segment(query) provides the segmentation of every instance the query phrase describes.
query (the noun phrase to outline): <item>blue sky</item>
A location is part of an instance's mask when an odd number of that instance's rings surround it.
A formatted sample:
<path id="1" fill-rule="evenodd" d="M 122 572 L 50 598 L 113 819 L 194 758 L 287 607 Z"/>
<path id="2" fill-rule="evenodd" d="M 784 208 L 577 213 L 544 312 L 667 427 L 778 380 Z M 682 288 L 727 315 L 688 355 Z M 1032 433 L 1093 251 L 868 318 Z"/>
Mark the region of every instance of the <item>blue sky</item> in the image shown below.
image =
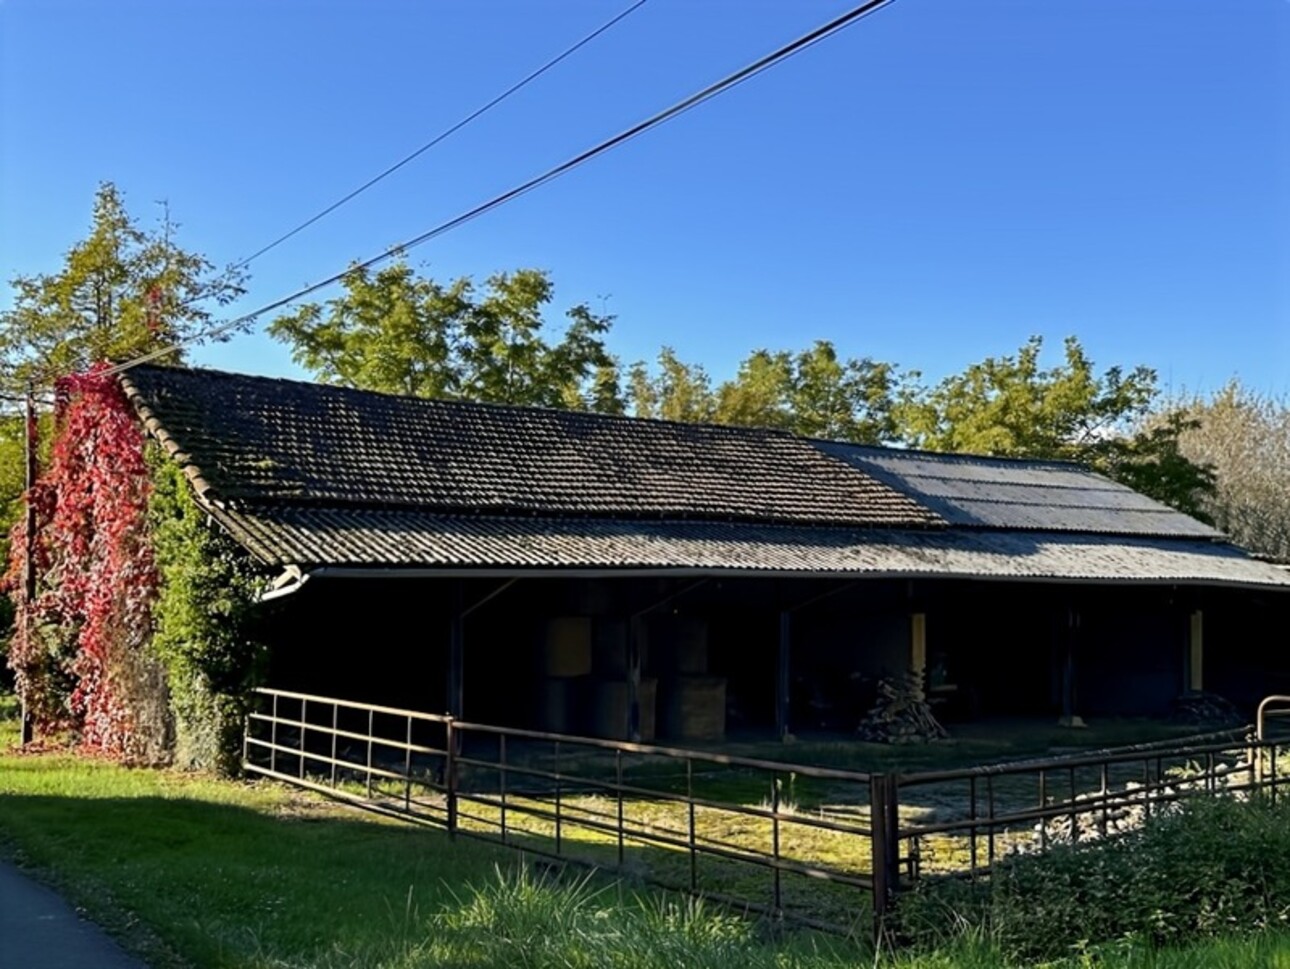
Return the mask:
<path id="1" fill-rule="evenodd" d="M 1149 364 L 1172 390 L 1213 390 L 1234 375 L 1258 390 L 1290 393 L 1290 3 L 1285 0 L 900 0 L 758 78 L 513 203 L 411 253 L 428 274 L 444 278 L 534 265 L 552 271 L 558 311 L 578 301 L 618 315 L 609 345 L 624 361 L 653 357 L 664 343 L 723 378 L 752 347 L 795 348 L 829 338 L 846 354 L 894 361 L 936 378 L 1041 333 L 1055 355 L 1062 336 L 1077 334 L 1099 366 Z M 178 241 L 224 265 L 247 255 L 409 152 L 629 4 L 627 0 L 397 2 L 0 0 L 0 274 L 50 272 L 87 228 L 97 182 L 114 180 L 141 221 L 154 221 L 164 198 L 182 227 Z M 524 91 L 331 216 L 254 263 L 250 291 L 238 310 L 250 310 L 437 224 L 559 162 L 850 8 L 837 0 L 653 0 Z M 194 353 L 195 362 L 257 373 L 295 375 L 287 349 L 256 333 Z"/>

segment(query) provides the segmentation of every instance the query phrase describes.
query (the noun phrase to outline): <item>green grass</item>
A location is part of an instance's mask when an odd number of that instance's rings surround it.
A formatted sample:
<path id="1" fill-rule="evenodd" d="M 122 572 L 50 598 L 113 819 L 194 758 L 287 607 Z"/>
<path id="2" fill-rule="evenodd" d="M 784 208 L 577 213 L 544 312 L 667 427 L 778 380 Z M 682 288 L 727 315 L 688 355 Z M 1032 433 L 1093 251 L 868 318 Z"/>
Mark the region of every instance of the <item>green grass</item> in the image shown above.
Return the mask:
<path id="1" fill-rule="evenodd" d="M 953 937 L 940 950 L 877 959 L 860 943 L 803 934 L 785 934 L 710 905 L 648 892 L 598 877 L 561 877 L 517 863 L 515 854 L 464 839 L 453 842 L 440 832 L 402 826 L 277 785 L 238 783 L 163 771 L 135 770 L 55 751 L 22 755 L 6 750 L 16 736 L 16 723 L 0 721 L 0 851 L 55 886 L 154 966 L 355 969 L 618 967 L 632 969 L 679 966 L 751 969 L 830 969 L 876 965 L 906 969 L 982 969 L 1007 965 L 996 942 L 975 930 Z M 1054 965 L 1138 969 L 1258 966 L 1290 968 L 1290 935 L 1274 933 L 1205 942 L 1174 950 L 1114 946 L 1093 957 L 1076 953 Z"/>
<path id="2" fill-rule="evenodd" d="M 327 954 L 397 944 L 420 930 L 417 915 L 443 907 L 465 882 L 486 880 L 496 864 L 513 862 L 511 857 L 473 843 L 451 844 L 445 835 L 375 821 L 279 786 L 238 784 L 176 773 L 122 767 L 63 754 L 19 756 L 0 753 L 0 843 L 8 856 L 41 875 L 156 965 L 252 966 L 290 959 L 305 965 Z M 13 724 L 0 728 L 0 747 L 10 746 Z"/>

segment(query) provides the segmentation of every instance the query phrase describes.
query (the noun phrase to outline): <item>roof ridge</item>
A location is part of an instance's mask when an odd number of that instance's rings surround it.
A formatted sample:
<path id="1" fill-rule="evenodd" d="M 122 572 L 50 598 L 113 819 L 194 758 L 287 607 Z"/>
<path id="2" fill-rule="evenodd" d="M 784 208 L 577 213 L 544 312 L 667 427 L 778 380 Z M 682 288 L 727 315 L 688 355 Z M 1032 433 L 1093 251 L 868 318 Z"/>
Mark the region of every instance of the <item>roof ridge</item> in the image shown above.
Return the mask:
<path id="1" fill-rule="evenodd" d="M 961 463 L 982 462 L 994 462 L 1035 466 L 1051 466 L 1057 468 L 1072 468 L 1082 472 L 1101 475 L 1086 464 L 1075 459 L 1059 458 L 1036 458 L 1008 455 L 993 455 L 974 452 L 944 451 L 895 445 L 869 444 L 803 435 L 803 439 L 812 443 L 888 455 L 909 455 Z"/>
<path id="2" fill-rule="evenodd" d="M 708 421 L 689 421 L 582 410 L 537 404 L 522 404 L 422 396 L 359 388 L 304 379 L 248 374 L 208 367 L 167 365 L 149 363 L 136 365 L 132 370 L 149 369 L 164 372 L 194 374 L 238 381 L 248 381 L 310 388 L 312 392 L 329 391 L 348 396 L 383 399 L 429 406 L 547 414 L 560 418 L 584 419 L 593 421 L 659 425 L 691 429 L 703 428 L 739 436 L 763 435 L 784 439 L 809 441 L 813 439 L 779 428 L 715 423 Z M 121 374 L 122 379 L 128 378 L 129 370 Z"/>

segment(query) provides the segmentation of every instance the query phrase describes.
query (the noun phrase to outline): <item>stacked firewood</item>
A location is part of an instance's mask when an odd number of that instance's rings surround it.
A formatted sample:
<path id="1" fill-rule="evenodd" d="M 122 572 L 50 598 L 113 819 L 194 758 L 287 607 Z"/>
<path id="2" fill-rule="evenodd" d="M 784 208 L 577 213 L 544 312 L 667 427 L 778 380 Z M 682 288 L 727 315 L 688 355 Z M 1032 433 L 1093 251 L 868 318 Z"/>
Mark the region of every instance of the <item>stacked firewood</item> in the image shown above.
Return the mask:
<path id="1" fill-rule="evenodd" d="M 872 742 L 891 743 L 925 743 L 948 737 L 948 733 L 935 717 L 924 691 L 922 670 L 910 670 L 878 681 L 876 703 L 859 725 L 857 731 L 861 739 Z"/>
<path id="2" fill-rule="evenodd" d="M 1238 726 L 1245 722 L 1238 709 L 1228 700 L 1217 694 L 1197 691 L 1184 694 L 1174 700 L 1170 717 L 1174 722 L 1200 726 Z"/>

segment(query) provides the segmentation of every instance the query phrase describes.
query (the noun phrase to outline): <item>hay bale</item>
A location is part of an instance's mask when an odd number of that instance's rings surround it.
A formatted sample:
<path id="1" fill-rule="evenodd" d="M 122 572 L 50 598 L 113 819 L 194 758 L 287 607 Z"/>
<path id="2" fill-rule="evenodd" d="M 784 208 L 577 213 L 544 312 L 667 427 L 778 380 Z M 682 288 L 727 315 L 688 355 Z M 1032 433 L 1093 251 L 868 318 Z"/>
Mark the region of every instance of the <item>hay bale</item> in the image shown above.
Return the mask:
<path id="1" fill-rule="evenodd" d="M 727 679 L 722 677 L 684 676 L 665 680 L 660 705 L 661 720 L 667 736 L 687 740 L 721 740 L 725 736 Z"/>
<path id="2" fill-rule="evenodd" d="M 537 713 L 538 729 L 556 733 L 580 733 L 584 727 L 582 715 L 585 708 L 585 695 L 588 677 L 549 677 L 539 681 L 537 697 L 538 708 Z"/>
<path id="3" fill-rule="evenodd" d="M 629 739 L 630 684 L 626 679 L 596 680 L 591 688 L 591 703 L 592 735 L 610 739 Z M 639 691 L 640 713 L 640 740 L 645 741 L 653 740 L 655 735 L 657 680 L 650 678 L 642 678 Z"/>
<path id="4" fill-rule="evenodd" d="M 553 617 L 546 622 L 543 654 L 545 675 L 549 677 L 572 677 L 591 673 L 591 618 L 584 616 Z"/>

